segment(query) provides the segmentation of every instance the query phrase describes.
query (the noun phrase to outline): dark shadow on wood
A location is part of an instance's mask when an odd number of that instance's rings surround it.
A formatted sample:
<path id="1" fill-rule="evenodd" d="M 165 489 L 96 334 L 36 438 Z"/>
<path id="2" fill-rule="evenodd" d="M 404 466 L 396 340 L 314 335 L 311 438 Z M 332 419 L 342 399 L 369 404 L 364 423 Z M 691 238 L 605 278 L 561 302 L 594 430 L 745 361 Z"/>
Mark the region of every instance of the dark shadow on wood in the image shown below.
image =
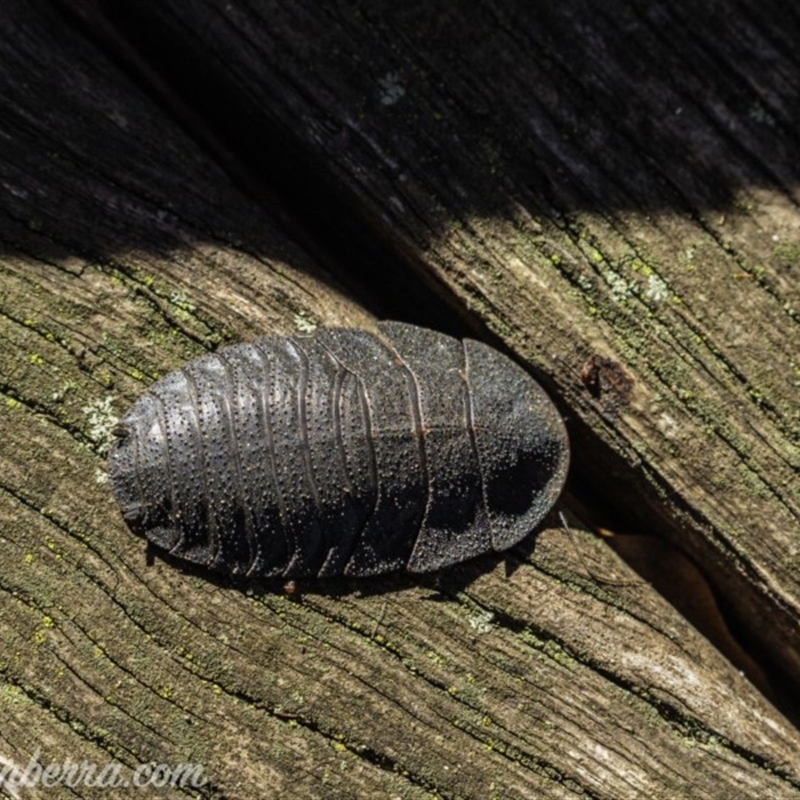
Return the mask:
<path id="1" fill-rule="evenodd" d="M 346 284 L 366 293 L 377 315 L 396 317 L 459 334 L 464 328 L 385 222 L 373 216 L 347 171 L 348 154 L 368 151 L 387 188 L 402 178 L 402 163 L 424 164 L 434 187 L 448 187 L 456 179 L 470 184 L 444 200 L 461 218 L 503 216 L 518 201 L 535 217 L 558 220 L 573 212 L 631 209 L 641 212 L 727 210 L 740 187 L 767 186 L 791 192 L 800 177 L 797 152 L 800 123 L 800 59 L 778 59 L 773 47 L 800 37 L 800 19 L 794 7 L 750 0 L 727 6 L 723 15 L 712 1 L 671 6 L 616 2 L 599 7 L 576 0 L 551 5 L 522 2 L 403 5 L 375 2 L 356 21 L 347 7 L 334 11 L 327 26 L 322 12 L 306 33 L 292 33 L 292 4 L 255 23 L 264 42 L 272 42 L 280 54 L 257 63 L 262 94 L 254 99 L 246 79 L 224 62 L 252 70 L 255 56 L 235 53 L 220 20 L 194 2 L 91 0 L 69 3 L 53 0 L 161 103 L 254 200 L 268 210 Z M 376 75 L 394 75 L 404 94 L 402 103 L 385 103 L 375 96 Z M 308 98 L 303 74 L 324 74 L 333 88 L 331 98 Z M 434 240 L 452 221 L 443 217 L 438 228 L 430 228 L 429 208 L 414 235 Z M 328 118 L 327 129 L 311 134 L 300 115 L 307 109 Z M 418 61 L 392 69 L 394 47 L 412 54 Z M 361 64 L 353 48 L 362 53 L 385 54 L 386 63 Z M 509 196 L 506 175 L 525 190 L 522 196 Z M 506 60 L 522 48 L 531 55 L 526 62 Z M 475 71 L 483 76 L 480 88 L 469 81 Z M 435 139 L 425 132 L 435 114 Z"/>
<path id="2" fill-rule="evenodd" d="M 536 530 L 506 553 L 490 553 L 437 572 L 414 574 L 401 572 L 358 578 L 343 576 L 321 577 L 249 577 L 223 573 L 169 554 L 148 542 L 144 544 L 146 564 L 150 567 L 159 560 L 188 576 L 199 577 L 217 587 L 236 590 L 249 595 L 258 596 L 280 594 L 299 599 L 304 595 L 329 597 L 372 596 L 401 592 L 412 587 L 426 587 L 436 594 L 453 595 L 465 590 L 479 577 L 493 570 L 502 562 L 505 566 L 505 573 L 508 578 L 533 552 L 537 535 Z"/>

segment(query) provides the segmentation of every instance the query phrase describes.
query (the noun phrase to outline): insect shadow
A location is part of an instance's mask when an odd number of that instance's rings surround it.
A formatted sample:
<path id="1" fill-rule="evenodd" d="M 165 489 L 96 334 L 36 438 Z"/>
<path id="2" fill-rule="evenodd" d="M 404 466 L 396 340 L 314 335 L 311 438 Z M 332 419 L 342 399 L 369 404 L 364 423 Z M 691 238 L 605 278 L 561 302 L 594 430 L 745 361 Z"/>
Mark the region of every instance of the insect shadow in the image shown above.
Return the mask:
<path id="1" fill-rule="evenodd" d="M 148 542 L 146 549 L 146 565 L 153 566 L 157 559 L 188 576 L 197 577 L 222 589 L 230 589 L 257 596 L 282 594 L 298 599 L 305 595 L 332 597 L 373 597 L 422 587 L 432 591 L 431 600 L 446 600 L 454 594 L 463 591 L 480 578 L 502 566 L 504 578 L 509 578 L 532 558 L 541 529 L 557 522 L 555 513 L 551 513 L 545 521 L 515 546 L 502 552 L 487 553 L 436 571 L 416 574 L 400 571 L 364 577 L 333 576 L 320 578 L 316 576 L 292 578 L 236 575 L 220 572 L 171 554 Z"/>

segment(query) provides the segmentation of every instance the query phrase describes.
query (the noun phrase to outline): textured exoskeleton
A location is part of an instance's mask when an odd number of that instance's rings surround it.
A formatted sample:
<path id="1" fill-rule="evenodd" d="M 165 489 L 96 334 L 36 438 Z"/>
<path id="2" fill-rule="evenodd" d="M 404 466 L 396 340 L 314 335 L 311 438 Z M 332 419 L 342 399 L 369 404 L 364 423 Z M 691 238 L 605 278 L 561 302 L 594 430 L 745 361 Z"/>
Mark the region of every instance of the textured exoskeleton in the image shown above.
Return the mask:
<path id="1" fill-rule="evenodd" d="M 514 362 L 487 345 L 396 322 L 383 322 L 378 335 L 363 330 L 322 328 L 307 336 L 268 337 L 203 356 L 155 383 L 120 421 L 108 464 L 114 493 L 130 528 L 176 556 L 233 574 L 294 576 L 343 574 L 362 576 L 404 569 L 412 573 L 435 570 L 487 552 L 507 549 L 525 537 L 552 507 L 564 484 L 569 460 L 567 435 L 560 415 L 538 384 Z"/>

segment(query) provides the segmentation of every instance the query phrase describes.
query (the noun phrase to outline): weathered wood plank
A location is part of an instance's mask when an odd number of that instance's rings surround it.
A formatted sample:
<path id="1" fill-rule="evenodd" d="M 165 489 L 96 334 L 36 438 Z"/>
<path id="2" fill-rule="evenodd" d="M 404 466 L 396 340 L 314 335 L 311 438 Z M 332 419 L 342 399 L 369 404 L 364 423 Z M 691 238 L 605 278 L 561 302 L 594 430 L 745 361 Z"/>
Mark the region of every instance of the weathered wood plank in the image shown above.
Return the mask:
<path id="1" fill-rule="evenodd" d="M 573 414 L 576 479 L 597 489 L 630 524 L 659 529 L 703 564 L 744 625 L 795 679 L 800 679 L 797 574 L 800 458 L 797 402 L 798 288 L 792 279 L 800 254 L 797 205 L 795 65 L 787 32 L 800 28 L 795 11 L 744 0 L 721 16 L 711 6 L 614 3 L 600 11 L 577 2 L 537 9 L 522 3 L 471 3 L 450 9 L 377 3 L 364 10 L 345 3 L 322 10 L 300 1 L 282 5 L 187 0 L 141 5 L 138 18 L 116 18 L 120 29 L 184 92 L 198 69 L 222 90 L 193 100 L 200 113 L 228 136 L 245 159 L 253 155 L 253 130 L 286 143 L 293 192 L 327 205 L 326 216 L 357 215 L 366 230 L 389 241 L 419 275 L 543 374 Z M 582 367 L 595 354 L 621 364 L 634 383 L 629 401 L 591 397 L 581 379 Z M 161 45 L 176 41 L 183 66 L 171 69 Z M 246 137 L 239 134 L 243 118 L 251 124 Z"/>
<path id="2" fill-rule="evenodd" d="M 10 3 L 0 43 L 0 153 L 1 334 L 0 501 L 0 635 L 7 648 L 2 660 L 2 754 L 24 764 L 40 742 L 44 759 L 119 759 L 129 771 L 144 761 L 202 763 L 210 781 L 201 796 L 514 797 L 798 797 L 800 735 L 691 626 L 574 521 L 574 547 L 557 523 L 503 563 L 488 558 L 424 582 L 397 578 L 305 588 L 294 598 L 255 584 L 244 590 L 157 561 L 147 567 L 142 544 L 127 532 L 104 485 L 103 458 L 108 427 L 146 383 L 189 357 L 230 339 L 317 322 L 369 324 L 369 316 L 336 292 L 327 276 L 120 72 L 43 5 Z M 475 152 L 471 143 L 436 138 L 434 120 L 461 138 L 474 129 L 458 118 L 435 120 L 380 102 L 399 90 L 355 70 L 382 94 L 371 95 L 379 119 L 392 120 L 397 141 L 431 150 L 399 171 L 384 161 L 386 129 L 337 129 L 340 157 L 331 156 L 332 187 L 350 185 L 352 194 L 340 207 L 324 206 L 334 229 L 342 212 L 357 213 L 344 230 L 369 229 L 451 291 L 531 363 L 545 364 L 571 404 L 573 431 L 580 418 L 621 453 L 634 452 L 634 432 L 646 442 L 637 365 L 597 343 L 633 311 L 597 289 L 600 314 L 587 314 L 564 275 L 596 261 L 576 238 L 567 268 L 541 249 L 551 241 L 562 247 L 592 215 L 574 209 L 556 225 L 511 202 L 513 138 L 500 175 L 457 161 Z M 594 350 L 615 355 L 636 378 L 633 404 L 613 415 L 580 392 L 574 372 Z M 325 55 L 325 24 L 334 32 L 364 20 L 304 11 L 301 25 L 264 6 L 260 34 L 298 31 L 288 41 Z M 355 36 L 339 49 L 410 64 L 421 43 L 409 34 L 401 52 L 386 46 L 387 22 L 367 20 L 381 47 Z M 259 52 L 260 69 L 244 81 L 254 98 L 268 85 L 270 110 L 296 99 L 292 82 Z M 640 443 L 641 463 L 662 486 L 686 469 L 677 444 L 668 469 Z M 316 129 L 320 117 L 287 115 L 283 122 L 292 137 Z M 604 210 L 595 245 L 611 250 L 617 217 Z M 437 74 L 452 75 L 436 63 L 416 102 L 435 107 Z M 317 103 L 319 84 L 337 77 L 322 61 L 304 79 Z M 307 192 L 314 178 L 292 157 L 283 168 Z M 397 188 L 428 182 L 429 199 L 415 206 Z M 442 16 L 432 30 L 446 42 L 457 19 Z M 202 32 L 205 5 L 181 17 Z M 215 47 L 243 42 L 222 37 L 217 15 Z M 234 48 L 213 69 L 239 64 Z M 434 170 L 436 150 L 455 162 Z M 500 204 L 468 215 L 479 199 Z M 234 150 L 245 165 L 250 152 L 243 143 Z M 365 191 L 355 191 L 352 175 L 363 176 Z M 597 583 L 586 575 L 590 571 L 617 583 Z M 567 340 L 585 349 L 576 360 Z M 103 795 L 80 786 L 78 796 Z M 625 303 L 647 304 L 634 293 Z"/>

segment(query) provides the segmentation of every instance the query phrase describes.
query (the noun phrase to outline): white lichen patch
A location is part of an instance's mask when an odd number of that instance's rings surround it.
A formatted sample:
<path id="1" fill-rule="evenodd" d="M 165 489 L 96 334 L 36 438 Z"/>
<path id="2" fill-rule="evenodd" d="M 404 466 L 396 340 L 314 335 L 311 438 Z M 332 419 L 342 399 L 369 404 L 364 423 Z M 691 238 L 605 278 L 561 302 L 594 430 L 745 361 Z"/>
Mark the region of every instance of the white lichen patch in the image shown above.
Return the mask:
<path id="1" fill-rule="evenodd" d="M 108 473 L 104 467 L 98 466 L 95 471 L 95 483 L 99 485 L 104 485 L 108 483 L 109 479 Z"/>
<path id="2" fill-rule="evenodd" d="M 655 274 L 650 274 L 647 279 L 647 285 L 645 289 L 644 295 L 646 299 L 654 303 L 659 303 L 668 298 L 669 291 L 667 284 L 662 278 Z"/>
<path id="3" fill-rule="evenodd" d="M 578 274 L 575 279 L 577 284 L 584 293 L 589 293 L 593 292 L 595 288 L 594 281 L 588 276 L 584 274 Z"/>
<path id="4" fill-rule="evenodd" d="M 488 633 L 492 629 L 492 625 L 494 620 L 494 613 L 487 610 L 477 610 L 469 618 L 469 624 L 477 633 L 482 634 Z"/>
<path id="5" fill-rule="evenodd" d="M 190 301 L 185 293 L 181 291 L 172 291 L 169 297 L 169 302 L 190 314 L 196 312 L 196 305 Z"/>
<path id="6" fill-rule="evenodd" d="M 377 80 L 381 89 L 380 100 L 381 104 L 387 106 L 393 105 L 405 95 L 405 88 L 400 81 L 399 73 L 395 72 L 390 72 Z"/>
<path id="7" fill-rule="evenodd" d="M 119 419 L 112 406 L 114 399 L 114 395 L 107 395 L 106 397 L 93 402 L 81 409 L 86 416 L 87 429 L 86 433 L 89 439 L 97 445 L 97 451 L 102 455 L 107 454 L 111 444 L 112 436 L 111 431 Z"/>
<path id="8" fill-rule="evenodd" d="M 306 333 L 311 333 L 318 327 L 317 323 L 303 313 L 295 313 L 293 319 L 295 327 L 299 332 Z"/>
<path id="9" fill-rule="evenodd" d="M 605 274 L 604 278 L 609 288 L 612 298 L 618 302 L 623 302 L 628 299 L 633 295 L 632 287 L 621 275 L 609 269 Z"/>
<path id="10" fill-rule="evenodd" d="M 656 419 L 656 425 L 664 437 L 668 439 L 676 439 L 679 433 L 679 426 L 677 421 L 672 416 L 665 412 L 662 412 Z"/>

